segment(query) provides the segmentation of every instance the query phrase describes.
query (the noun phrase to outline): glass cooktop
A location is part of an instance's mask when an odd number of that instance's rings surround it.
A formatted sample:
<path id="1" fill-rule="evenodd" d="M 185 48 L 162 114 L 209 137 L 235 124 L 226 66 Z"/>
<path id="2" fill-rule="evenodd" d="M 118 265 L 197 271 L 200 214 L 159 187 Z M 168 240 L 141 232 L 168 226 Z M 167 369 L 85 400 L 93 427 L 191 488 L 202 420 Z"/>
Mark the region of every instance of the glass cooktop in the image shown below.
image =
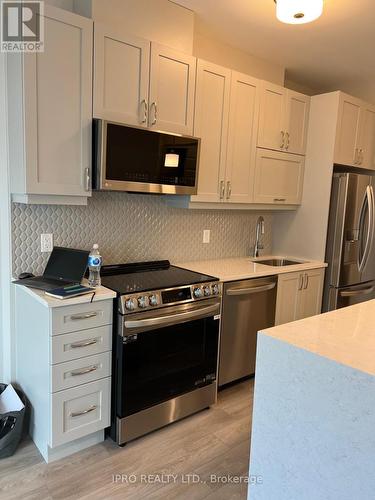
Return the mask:
<path id="1" fill-rule="evenodd" d="M 213 281 L 218 281 L 218 278 L 170 265 L 169 261 L 154 261 L 129 264 L 123 264 L 103 266 L 101 270 L 102 285 L 117 292 L 119 295 L 123 295 L 138 292 L 144 292 L 154 290 L 158 290 Z"/>

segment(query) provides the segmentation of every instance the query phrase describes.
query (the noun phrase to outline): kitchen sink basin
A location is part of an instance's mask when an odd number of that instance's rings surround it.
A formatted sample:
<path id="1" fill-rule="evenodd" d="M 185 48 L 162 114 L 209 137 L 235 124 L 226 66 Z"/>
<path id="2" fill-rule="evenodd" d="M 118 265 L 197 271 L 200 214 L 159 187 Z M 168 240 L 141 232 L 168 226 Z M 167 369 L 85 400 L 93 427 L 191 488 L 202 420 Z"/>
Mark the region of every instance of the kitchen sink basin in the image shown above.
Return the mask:
<path id="1" fill-rule="evenodd" d="M 301 264 L 301 262 L 285 259 L 280 258 L 276 258 L 274 259 L 256 260 L 255 263 L 271 266 L 278 266 L 276 267 L 283 266 L 287 266 L 292 265 Z"/>

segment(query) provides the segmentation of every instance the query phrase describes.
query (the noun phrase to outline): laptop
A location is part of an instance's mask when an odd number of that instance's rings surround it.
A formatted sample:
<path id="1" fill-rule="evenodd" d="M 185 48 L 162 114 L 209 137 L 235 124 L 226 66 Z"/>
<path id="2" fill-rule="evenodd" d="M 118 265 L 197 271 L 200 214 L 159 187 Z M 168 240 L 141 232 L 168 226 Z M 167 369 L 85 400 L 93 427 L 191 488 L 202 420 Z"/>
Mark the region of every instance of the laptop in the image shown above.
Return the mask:
<path id="1" fill-rule="evenodd" d="M 29 278 L 21 279 L 14 281 L 15 284 L 20 284 L 32 288 L 43 290 L 51 290 L 58 287 L 62 287 L 81 283 L 87 267 L 89 251 L 84 250 L 80 250 L 62 247 L 54 247 L 52 251 L 43 274 L 43 276 L 38 276 Z"/>

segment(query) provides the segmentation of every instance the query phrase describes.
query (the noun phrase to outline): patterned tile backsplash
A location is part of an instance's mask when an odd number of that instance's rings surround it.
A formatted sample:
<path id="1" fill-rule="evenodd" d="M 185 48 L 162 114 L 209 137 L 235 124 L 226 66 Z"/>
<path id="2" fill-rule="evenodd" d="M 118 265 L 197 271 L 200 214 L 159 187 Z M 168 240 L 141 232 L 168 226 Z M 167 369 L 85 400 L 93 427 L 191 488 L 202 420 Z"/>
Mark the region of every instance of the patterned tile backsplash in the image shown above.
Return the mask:
<path id="1" fill-rule="evenodd" d="M 248 255 L 254 242 L 255 228 L 258 213 L 234 210 L 193 210 L 174 208 L 167 205 L 162 196 L 143 195 L 123 193 L 94 193 L 87 206 L 26 205 L 14 203 L 12 209 L 13 263 L 13 275 L 17 276 L 22 271 L 42 272 L 49 255 L 40 252 L 40 234 L 45 233 L 54 233 L 54 245 L 90 249 L 93 243 L 98 243 L 105 264 L 163 259 L 168 259 L 172 262 L 242 256 Z M 265 219 L 264 252 L 271 252 L 272 214 L 263 214 Z M 211 229 L 211 239 L 209 244 L 202 244 L 203 229 Z"/>

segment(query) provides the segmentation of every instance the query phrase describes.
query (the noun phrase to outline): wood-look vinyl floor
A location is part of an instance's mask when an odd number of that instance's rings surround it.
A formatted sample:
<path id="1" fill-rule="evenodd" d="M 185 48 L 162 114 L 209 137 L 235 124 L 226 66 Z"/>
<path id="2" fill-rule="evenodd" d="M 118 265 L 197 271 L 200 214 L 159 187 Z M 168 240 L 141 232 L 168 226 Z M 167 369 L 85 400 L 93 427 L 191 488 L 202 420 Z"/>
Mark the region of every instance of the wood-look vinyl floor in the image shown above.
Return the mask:
<path id="1" fill-rule="evenodd" d="M 134 441 L 121 448 L 109 440 L 56 462 L 47 465 L 31 440 L 24 441 L 14 456 L 0 461 L 0 500 L 47 500 L 152 499 L 213 500 L 246 499 L 247 491 L 246 481 L 236 484 L 225 482 L 228 475 L 244 478 L 248 472 L 250 429 L 253 394 L 253 380 L 249 380 L 220 391 L 217 405 Z M 221 476 L 220 483 L 216 478 Z"/>

